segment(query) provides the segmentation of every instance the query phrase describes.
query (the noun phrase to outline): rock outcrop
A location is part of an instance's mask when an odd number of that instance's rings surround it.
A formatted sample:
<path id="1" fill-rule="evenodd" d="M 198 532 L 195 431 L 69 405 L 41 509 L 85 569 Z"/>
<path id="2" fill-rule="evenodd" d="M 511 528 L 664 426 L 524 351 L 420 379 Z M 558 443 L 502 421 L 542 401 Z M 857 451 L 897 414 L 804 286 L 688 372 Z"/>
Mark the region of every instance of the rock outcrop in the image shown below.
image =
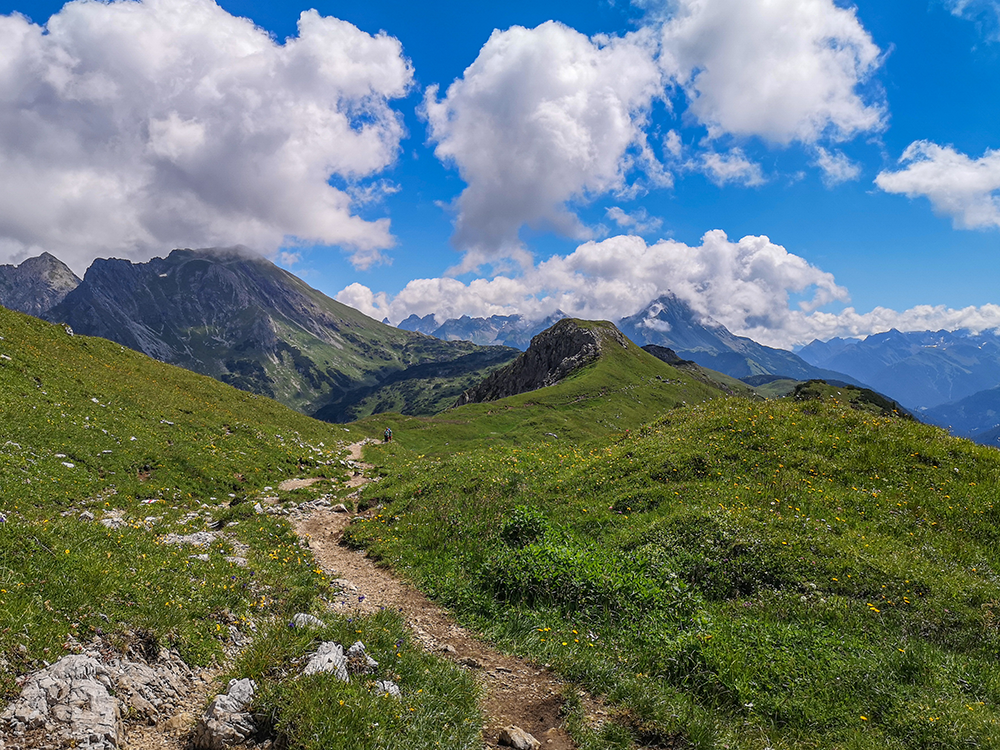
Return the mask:
<path id="1" fill-rule="evenodd" d="M 175 652 L 164 650 L 150 660 L 107 656 L 107 650 L 103 646 L 63 657 L 53 664 L 28 676 L 17 699 L 0 714 L 0 737 L 6 733 L 19 748 L 20 739 L 41 732 L 57 744 L 93 750 L 110 750 L 121 746 L 123 741 L 122 717 L 127 716 L 132 720 L 154 722 L 170 714 L 183 699 L 192 686 L 193 674 Z"/>
<path id="2" fill-rule="evenodd" d="M 242 743 L 251 737 L 256 729 L 252 715 L 246 710 L 250 705 L 256 690 L 256 684 L 252 679 L 245 678 L 238 680 L 231 680 L 226 693 L 215 696 L 194 731 L 193 744 L 197 750 L 217 750 Z"/>
<path id="3" fill-rule="evenodd" d="M 9 265 L 0 265 L 0 305 L 10 309 L 36 316 L 41 316 L 64 299 L 66 295 L 78 286 L 81 281 L 70 268 L 49 253 L 43 253 L 39 256 L 27 259 L 17 266 Z"/>
<path id="4" fill-rule="evenodd" d="M 530 391 L 557 383 L 578 369 L 597 360 L 606 346 L 628 347 L 628 339 L 609 322 L 590 322 L 586 324 L 574 319 L 564 319 L 534 337 L 529 348 L 512 363 L 494 372 L 479 384 L 463 393 L 454 406 L 492 401 Z"/>

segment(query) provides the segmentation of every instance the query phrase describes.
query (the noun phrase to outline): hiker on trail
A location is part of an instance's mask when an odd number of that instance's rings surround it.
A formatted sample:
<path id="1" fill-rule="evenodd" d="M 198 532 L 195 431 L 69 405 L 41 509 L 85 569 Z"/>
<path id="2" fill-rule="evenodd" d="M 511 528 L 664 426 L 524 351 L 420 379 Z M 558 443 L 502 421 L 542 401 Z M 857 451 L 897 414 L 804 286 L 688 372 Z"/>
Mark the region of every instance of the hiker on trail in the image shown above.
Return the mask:
<path id="1" fill-rule="evenodd" d="M 392 430 L 388 426 L 385 430 L 383 435 L 385 443 L 391 442 L 392 438 Z"/>

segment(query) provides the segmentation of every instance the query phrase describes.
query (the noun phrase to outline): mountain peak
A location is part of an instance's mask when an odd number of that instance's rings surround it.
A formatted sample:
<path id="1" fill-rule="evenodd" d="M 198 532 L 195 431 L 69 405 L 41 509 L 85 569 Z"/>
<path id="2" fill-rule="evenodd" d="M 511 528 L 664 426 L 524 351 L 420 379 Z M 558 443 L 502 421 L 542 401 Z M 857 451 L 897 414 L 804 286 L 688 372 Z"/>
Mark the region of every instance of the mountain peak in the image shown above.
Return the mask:
<path id="1" fill-rule="evenodd" d="M 345 419 L 344 404 L 356 405 L 361 391 L 367 396 L 387 380 L 426 364 L 447 363 L 453 372 L 469 378 L 510 358 L 511 352 L 477 358 L 478 348 L 470 344 L 443 342 L 381 324 L 353 308 L 329 298 L 289 272 L 242 246 L 217 248 L 175 249 L 167 256 L 140 263 L 111 259 L 94 261 L 81 284 L 45 317 L 71 326 L 76 332 L 110 339 L 155 358 L 208 375 L 245 390 L 272 397 L 293 408 L 331 420 Z M 425 401 L 447 405 L 461 391 L 457 386 L 447 397 L 431 394 Z M 391 406 L 404 408 L 398 400 Z"/>
<path id="2" fill-rule="evenodd" d="M 0 266 L 0 305 L 21 312 L 37 316 L 41 316 L 64 299 L 66 295 L 78 286 L 81 281 L 68 266 L 50 253 L 44 252 L 39 255 L 25 260 L 19 266 L 7 265 Z"/>
<path id="3" fill-rule="evenodd" d="M 533 337 L 527 350 L 512 363 L 496 371 L 479 384 L 463 393 L 455 405 L 492 401 L 556 384 L 580 368 L 590 364 L 614 347 L 627 348 L 631 343 L 612 323 L 604 321 L 587 321 L 565 318 Z"/>

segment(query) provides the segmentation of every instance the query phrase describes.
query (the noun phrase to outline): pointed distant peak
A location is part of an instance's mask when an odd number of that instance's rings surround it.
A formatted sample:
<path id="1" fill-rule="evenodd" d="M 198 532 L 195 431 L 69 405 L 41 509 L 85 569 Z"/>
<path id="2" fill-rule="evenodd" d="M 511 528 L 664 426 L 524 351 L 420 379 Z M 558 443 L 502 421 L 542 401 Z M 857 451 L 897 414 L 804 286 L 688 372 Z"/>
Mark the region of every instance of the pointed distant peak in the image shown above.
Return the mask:
<path id="1" fill-rule="evenodd" d="M 436 320 L 434 313 L 430 313 L 422 317 L 414 313 L 401 321 L 396 327 L 401 330 L 406 330 L 431 335 L 439 326 Z"/>
<path id="2" fill-rule="evenodd" d="M 65 269 L 67 272 L 72 273 L 67 265 L 55 256 L 45 250 L 37 256 L 32 257 L 25 260 L 17 267 L 24 270 L 34 270 L 54 268 L 57 269 Z"/>
<path id="3" fill-rule="evenodd" d="M 624 320 L 632 325 L 661 333 L 666 333 L 678 326 L 687 326 L 694 324 L 711 329 L 728 331 L 725 326 L 706 314 L 699 312 L 687 302 L 668 291 L 655 299 L 634 315 Z"/>
<path id="4" fill-rule="evenodd" d="M 25 260 L 18 266 L 0 265 L 0 306 L 37 316 L 44 315 L 63 300 L 65 296 L 80 285 L 81 281 L 65 263 L 49 253 L 44 252 L 39 255 Z"/>

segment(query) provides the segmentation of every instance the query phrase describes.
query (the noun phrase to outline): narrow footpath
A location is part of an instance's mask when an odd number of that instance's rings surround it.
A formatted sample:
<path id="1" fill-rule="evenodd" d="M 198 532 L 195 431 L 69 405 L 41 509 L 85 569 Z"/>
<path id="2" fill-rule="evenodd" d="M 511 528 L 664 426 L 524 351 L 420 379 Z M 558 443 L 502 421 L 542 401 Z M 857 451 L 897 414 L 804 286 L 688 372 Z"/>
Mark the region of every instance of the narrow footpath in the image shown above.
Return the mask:
<path id="1" fill-rule="evenodd" d="M 344 580 L 357 589 L 349 599 L 351 609 L 360 612 L 378 611 L 382 607 L 399 610 L 416 637 L 427 649 L 474 671 L 479 678 L 484 694 L 483 710 L 486 716 L 482 737 L 489 747 L 496 747 L 499 734 L 504 727 L 515 725 L 533 735 L 544 748 L 552 750 L 572 750 L 575 746 L 567 732 L 560 727 L 564 684 L 554 673 L 529 661 L 502 654 L 482 642 L 456 623 L 452 617 L 410 584 L 377 565 L 363 552 L 354 551 L 339 543 L 349 520 L 345 514 L 321 510 L 300 519 L 295 526 L 298 534 L 307 540 L 318 562 L 330 576 Z M 365 472 L 369 467 L 361 462 L 362 443 L 349 445 L 351 456 L 362 472 L 351 479 L 351 485 L 360 487 L 367 483 Z"/>

